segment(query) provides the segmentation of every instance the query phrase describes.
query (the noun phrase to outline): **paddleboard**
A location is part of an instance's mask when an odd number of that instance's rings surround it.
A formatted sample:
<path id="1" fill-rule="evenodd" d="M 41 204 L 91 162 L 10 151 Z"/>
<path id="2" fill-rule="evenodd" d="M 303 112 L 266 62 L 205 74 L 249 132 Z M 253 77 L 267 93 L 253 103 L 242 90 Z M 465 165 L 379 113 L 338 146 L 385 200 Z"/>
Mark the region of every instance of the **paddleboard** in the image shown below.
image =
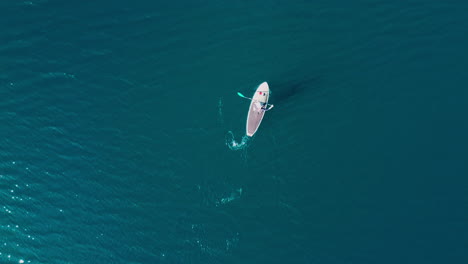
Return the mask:
<path id="1" fill-rule="evenodd" d="M 246 132 L 247 136 L 252 137 L 257 131 L 265 114 L 265 110 L 261 108 L 267 106 L 270 93 L 270 90 L 267 82 L 262 82 L 256 90 L 252 98 L 249 109 L 247 118 L 246 127 Z"/>

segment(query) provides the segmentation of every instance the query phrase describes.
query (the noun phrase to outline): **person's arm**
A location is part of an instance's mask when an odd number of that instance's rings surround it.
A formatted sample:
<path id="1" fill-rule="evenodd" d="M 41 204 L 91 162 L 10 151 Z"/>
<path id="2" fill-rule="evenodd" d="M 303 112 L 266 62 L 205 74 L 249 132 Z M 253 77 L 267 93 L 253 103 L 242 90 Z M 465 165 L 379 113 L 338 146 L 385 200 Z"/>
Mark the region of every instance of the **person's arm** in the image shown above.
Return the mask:
<path id="1" fill-rule="evenodd" d="M 272 109 L 272 108 L 275 106 L 271 104 L 270 103 L 268 108 L 264 107 L 266 108 L 261 108 L 265 111 L 268 111 Z"/>

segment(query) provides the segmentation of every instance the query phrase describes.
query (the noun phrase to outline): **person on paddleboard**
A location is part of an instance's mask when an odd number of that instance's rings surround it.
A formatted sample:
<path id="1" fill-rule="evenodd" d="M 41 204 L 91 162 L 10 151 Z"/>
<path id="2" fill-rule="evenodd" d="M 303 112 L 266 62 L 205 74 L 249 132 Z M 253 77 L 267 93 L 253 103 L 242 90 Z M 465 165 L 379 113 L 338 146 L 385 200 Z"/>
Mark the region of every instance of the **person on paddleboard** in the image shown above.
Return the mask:
<path id="1" fill-rule="evenodd" d="M 272 106 L 271 103 L 269 108 L 267 103 L 261 103 L 262 106 L 261 107 L 262 110 L 265 111 L 271 110 L 273 108 L 273 104 Z"/>

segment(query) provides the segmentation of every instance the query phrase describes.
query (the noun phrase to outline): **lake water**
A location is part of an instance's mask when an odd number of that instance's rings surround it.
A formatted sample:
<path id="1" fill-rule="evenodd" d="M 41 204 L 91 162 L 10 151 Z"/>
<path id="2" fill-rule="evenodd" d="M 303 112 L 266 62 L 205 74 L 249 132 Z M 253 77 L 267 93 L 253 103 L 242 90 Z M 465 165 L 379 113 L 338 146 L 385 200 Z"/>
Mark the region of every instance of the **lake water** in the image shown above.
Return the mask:
<path id="1" fill-rule="evenodd" d="M 468 263 L 468 105 L 468 1 L 415 0 L 301 1 L 113 1 L 3 0 L 0 9 L 0 263 L 419 263 Z M 267 112 L 255 137 L 243 138 L 249 101 L 236 96 L 238 91 L 250 97 L 262 81 L 269 82 L 274 109 Z"/>

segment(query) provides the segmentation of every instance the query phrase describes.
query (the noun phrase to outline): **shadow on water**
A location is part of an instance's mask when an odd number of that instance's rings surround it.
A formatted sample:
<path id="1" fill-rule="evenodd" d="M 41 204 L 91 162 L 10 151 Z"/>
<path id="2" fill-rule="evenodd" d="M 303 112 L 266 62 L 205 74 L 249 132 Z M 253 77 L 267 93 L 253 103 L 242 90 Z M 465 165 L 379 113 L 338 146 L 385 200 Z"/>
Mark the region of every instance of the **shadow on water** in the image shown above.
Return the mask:
<path id="1" fill-rule="evenodd" d="M 309 76 L 300 78 L 285 80 L 279 80 L 275 79 L 269 82 L 270 88 L 272 89 L 271 100 L 275 104 L 282 104 L 294 99 L 299 96 L 303 97 L 321 93 L 324 88 L 321 84 L 322 78 L 317 75 L 313 76 Z"/>

